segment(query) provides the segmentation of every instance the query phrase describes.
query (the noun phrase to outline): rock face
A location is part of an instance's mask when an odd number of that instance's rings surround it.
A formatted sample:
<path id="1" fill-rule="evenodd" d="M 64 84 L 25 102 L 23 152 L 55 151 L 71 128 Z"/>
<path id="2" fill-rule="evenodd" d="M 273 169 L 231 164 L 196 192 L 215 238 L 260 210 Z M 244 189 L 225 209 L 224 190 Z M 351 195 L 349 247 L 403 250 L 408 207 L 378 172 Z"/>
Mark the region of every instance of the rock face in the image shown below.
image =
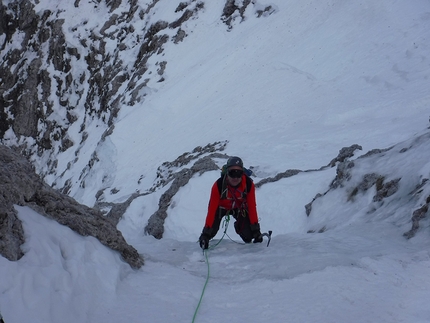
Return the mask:
<path id="1" fill-rule="evenodd" d="M 165 61 L 164 52 L 169 43 L 178 44 L 192 31 L 186 23 L 198 18 L 199 13 L 205 9 L 205 1 L 177 1 L 177 6 L 169 0 L 154 0 L 147 3 L 136 1 L 76 1 L 64 2 L 54 8 L 50 1 L 12 0 L 0 3 L 0 73 L 1 77 L 0 92 L 0 142 L 8 146 L 19 146 L 21 151 L 31 158 L 38 174 L 50 185 L 69 195 L 75 187 L 85 187 L 85 177 L 98 161 L 97 153 L 88 142 L 101 142 L 115 130 L 115 121 L 120 110 L 144 102 L 146 96 L 161 82 L 165 80 L 165 72 L 169 70 L 169 62 Z M 244 18 L 245 9 L 253 8 L 255 17 L 263 17 L 276 12 L 275 8 L 260 4 L 256 1 L 243 1 L 242 5 L 229 0 L 225 0 L 225 7 L 219 18 L 226 24 L 226 29 L 231 29 L 236 20 L 239 24 Z M 59 166 L 58 156 L 66 151 L 76 157 Z M 156 12 L 169 10 L 170 22 L 154 17 Z M 96 12 L 98 16 L 96 23 L 91 15 Z M 94 150 L 82 155 L 80 151 Z"/>
<path id="2" fill-rule="evenodd" d="M 115 224 L 105 217 L 98 211 L 83 205 L 78 204 L 75 200 L 53 189 L 43 182 L 41 178 L 35 174 L 34 169 L 24 157 L 10 148 L 0 145 L 0 253 L 9 260 L 17 260 L 23 256 L 20 246 L 24 241 L 24 232 L 20 221 L 17 217 L 14 205 L 27 206 L 44 215 L 60 223 L 69 227 L 76 232 L 84 236 L 94 236 L 104 245 L 120 253 L 123 259 L 134 268 L 139 268 L 143 265 L 144 261 L 133 247 L 127 244 L 122 235 L 116 228 Z"/>
<path id="3" fill-rule="evenodd" d="M 31 197 L 38 188 L 36 183 L 41 184 L 41 180 L 37 181 L 37 176 L 29 163 L 22 157 L 11 149 L 4 146 L 0 146 L 0 241 L 0 253 L 9 260 L 19 260 L 23 255 L 20 246 L 24 241 L 24 234 L 21 222 L 17 217 L 16 212 L 13 206 L 15 204 L 22 205 L 26 205 L 26 201 Z"/>

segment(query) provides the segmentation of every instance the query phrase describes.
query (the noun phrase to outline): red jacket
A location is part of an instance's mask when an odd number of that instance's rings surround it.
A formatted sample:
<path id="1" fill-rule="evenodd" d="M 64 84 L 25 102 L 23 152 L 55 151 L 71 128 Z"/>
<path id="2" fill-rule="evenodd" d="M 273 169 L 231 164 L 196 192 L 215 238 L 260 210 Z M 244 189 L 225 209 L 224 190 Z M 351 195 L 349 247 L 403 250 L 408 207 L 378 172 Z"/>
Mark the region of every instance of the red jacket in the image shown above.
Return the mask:
<path id="1" fill-rule="evenodd" d="M 254 183 L 251 180 L 251 185 L 247 194 L 246 191 L 246 175 L 242 175 L 242 180 L 238 187 L 233 187 L 227 184 L 227 194 L 225 199 L 221 199 L 221 193 L 218 188 L 218 181 L 222 180 L 222 178 L 215 182 L 212 187 L 208 208 L 208 212 L 206 218 L 205 227 L 212 228 L 213 223 L 219 207 L 229 210 L 236 209 L 247 209 L 251 225 L 258 223 L 258 218 L 256 206 L 255 187 Z M 228 179 L 225 179 L 227 183 Z"/>

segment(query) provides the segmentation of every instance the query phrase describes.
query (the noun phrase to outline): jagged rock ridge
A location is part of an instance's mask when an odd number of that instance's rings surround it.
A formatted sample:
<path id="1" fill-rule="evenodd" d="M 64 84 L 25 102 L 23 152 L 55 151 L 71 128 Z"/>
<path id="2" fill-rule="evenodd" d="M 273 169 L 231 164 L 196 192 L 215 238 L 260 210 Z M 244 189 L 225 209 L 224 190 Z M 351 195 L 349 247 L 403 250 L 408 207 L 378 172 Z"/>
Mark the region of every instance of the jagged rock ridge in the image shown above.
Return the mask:
<path id="1" fill-rule="evenodd" d="M 430 203 L 429 164 L 427 152 L 430 151 L 430 131 L 425 133 L 386 149 L 375 149 L 354 159 L 349 158 L 342 158 L 337 165 L 336 176 L 330 184 L 328 191 L 318 194 L 310 203 L 305 206 L 307 215 L 312 217 L 313 204 L 317 202 L 324 203 L 324 198 L 335 191 L 340 189 L 344 192 L 347 203 L 357 203 L 356 201 L 365 199 L 361 203 L 365 206 L 366 214 L 370 215 L 381 209 L 385 217 L 395 217 L 392 221 L 403 225 L 406 220 L 408 224 L 412 216 L 412 228 L 403 235 L 408 239 L 414 237 L 420 226 L 420 221 L 426 218 Z M 325 224 L 318 223 L 321 227 L 310 231 L 324 232 L 327 228 Z M 369 203 L 364 197 L 368 192 L 373 192 Z M 405 212 L 403 216 L 398 214 L 399 207 Z M 395 165 L 403 165 L 400 169 Z M 421 154 L 422 158 L 415 158 Z"/>
<path id="2" fill-rule="evenodd" d="M 48 186 L 39 176 L 35 174 L 34 169 L 24 157 L 10 148 L 0 145 L 0 254 L 10 260 L 18 260 L 24 255 L 20 247 L 24 240 L 24 231 L 13 205 L 27 206 L 44 215 L 60 223 L 69 227 L 76 232 L 84 236 L 94 236 L 103 244 L 112 249 L 119 252 L 122 258 L 134 268 L 139 268 L 144 264 L 143 259 L 134 248 L 127 243 L 120 232 L 116 228 L 116 224 L 105 217 L 98 211 L 78 203 L 70 197 L 62 194 Z"/>

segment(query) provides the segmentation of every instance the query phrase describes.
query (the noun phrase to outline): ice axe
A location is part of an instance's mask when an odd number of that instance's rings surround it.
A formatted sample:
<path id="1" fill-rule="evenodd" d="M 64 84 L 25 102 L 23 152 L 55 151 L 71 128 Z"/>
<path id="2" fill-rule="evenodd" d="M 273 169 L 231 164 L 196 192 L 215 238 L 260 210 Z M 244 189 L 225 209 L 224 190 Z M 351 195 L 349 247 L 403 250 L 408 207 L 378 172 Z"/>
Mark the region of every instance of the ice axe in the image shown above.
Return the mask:
<path id="1" fill-rule="evenodd" d="M 270 230 L 269 229 L 268 233 L 263 233 L 262 232 L 261 237 L 267 236 L 265 237 L 269 237 L 268 238 L 267 248 L 269 246 L 271 239 L 272 231 Z"/>

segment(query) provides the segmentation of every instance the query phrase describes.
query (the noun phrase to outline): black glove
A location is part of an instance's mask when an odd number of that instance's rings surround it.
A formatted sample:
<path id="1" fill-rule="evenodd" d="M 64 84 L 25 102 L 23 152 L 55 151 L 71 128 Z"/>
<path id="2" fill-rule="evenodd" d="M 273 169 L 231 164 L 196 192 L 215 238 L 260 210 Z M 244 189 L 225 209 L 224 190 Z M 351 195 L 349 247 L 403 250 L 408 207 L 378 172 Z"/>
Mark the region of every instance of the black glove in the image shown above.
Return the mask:
<path id="1" fill-rule="evenodd" d="M 262 236 L 260 231 L 260 227 L 259 223 L 257 223 L 252 225 L 251 226 L 251 230 L 253 238 L 254 238 L 253 243 L 259 243 L 263 242 L 263 236 Z"/>
<path id="2" fill-rule="evenodd" d="M 202 233 L 199 239 L 199 244 L 202 249 L 208 249 L 209 244 L 209 240 L 210 240 L 208 235 L 204 233 Z"/>

